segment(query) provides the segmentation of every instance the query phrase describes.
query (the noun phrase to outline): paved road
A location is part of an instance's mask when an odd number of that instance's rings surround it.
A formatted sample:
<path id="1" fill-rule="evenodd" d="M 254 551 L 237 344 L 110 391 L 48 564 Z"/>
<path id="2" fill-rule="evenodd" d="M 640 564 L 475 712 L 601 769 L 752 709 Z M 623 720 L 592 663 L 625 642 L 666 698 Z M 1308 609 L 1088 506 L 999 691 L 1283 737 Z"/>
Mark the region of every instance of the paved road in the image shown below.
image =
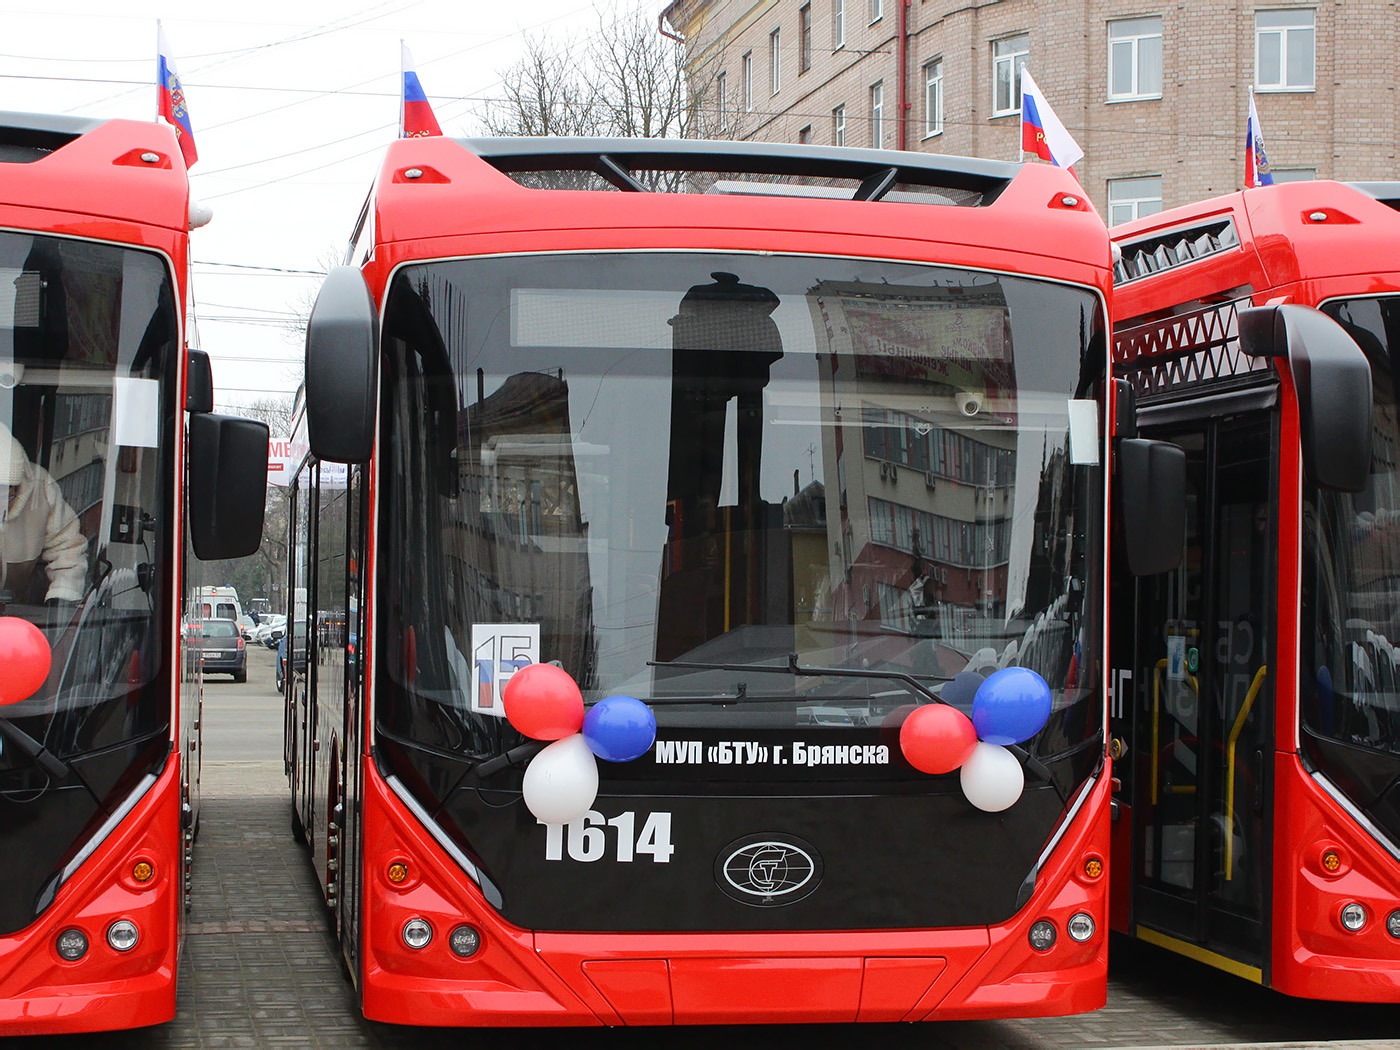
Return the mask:
<path id="1" fill-rule="evenodd" d="M 400 1028 L 368 1022 L 360 1015 L 326 927 L 310 865 L 289 834 L 290 810 L 281 759 L 282 702 L 273 692 L 272 653 L 254 649 L 246 685 L 218 679 L 205 683 L 204 809 L 195 860 L 195 894 L 180 976 L 178 1017 L 169 1025 L 103 1037 L 100 1045 L 116 1050 L 285 1046 L 500 1050 L 632 1050 L 663 1041 L 668 1050 L 709 1050 L 714 1047 L 812 1047 L 826 1045 L 880 1045 L 891 1050 L 1039 1050 L 1052 1047 L 1275 1047 L 1329 1046 L 1336 1050 L 1400 1048 L 1400 1006 L 1372 1007 L 1294 1001 L 1149 947 L 1115 941 L 1108 1007 L 1091 1015 L 1026 1021 L 859 1026 L 764 1026 L 716 1028 L 510 1031 Z M 57 1037 L 26 1042 L 41 1047 L 89 1047 L 94 1037 Z"/>

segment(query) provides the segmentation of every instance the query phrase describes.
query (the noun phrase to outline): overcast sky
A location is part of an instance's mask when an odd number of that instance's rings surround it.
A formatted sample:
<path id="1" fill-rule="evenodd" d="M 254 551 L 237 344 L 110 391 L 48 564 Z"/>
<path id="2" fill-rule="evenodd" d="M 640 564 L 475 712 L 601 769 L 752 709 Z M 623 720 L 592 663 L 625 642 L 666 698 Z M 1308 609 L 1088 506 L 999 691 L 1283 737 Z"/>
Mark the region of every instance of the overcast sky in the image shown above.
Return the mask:
<path id="1" fill-rule="evenodd" d="M 343 248 L 386 145 L 397 135 L 401 37 L 407 45 L 445 135 L 480 134 L 479 112 L 500 93 L 500 75 L 522 55 L 525 35 L 565 34 L 576 40 L 594 32 L 599 19 L 592 0 L 534 0 L 525 4 L 487 0 L 329 0 L 154 3 L 143 0 L 51 0 L 43 6 L 0 0 L 0 110 L 154 120 L 156 21 L 161 19 L 185 90 L 200 158 L 191 172 L 193 195 L 214 207 L 214 221 L 192 235 L 200 345 L 212 354 L 220 407 L 242 404 L 266 391 L 293 391 L 297 380 L 287 365 L 301 357 L 302 346 L 282 329 L 320 278 L 294 271 L 320 271 L 331 252 Z M 662 0 L 636 0 L 645 8 L 662 9 Z"/>

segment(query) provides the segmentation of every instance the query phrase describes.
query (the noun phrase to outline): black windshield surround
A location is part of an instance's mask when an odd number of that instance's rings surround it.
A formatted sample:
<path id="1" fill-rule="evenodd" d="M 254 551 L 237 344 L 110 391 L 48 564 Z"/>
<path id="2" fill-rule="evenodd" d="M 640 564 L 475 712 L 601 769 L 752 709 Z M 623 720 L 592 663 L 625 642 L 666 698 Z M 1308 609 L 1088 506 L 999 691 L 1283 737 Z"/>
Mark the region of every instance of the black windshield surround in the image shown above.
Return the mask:
<path id="1" fill-rule="evenodd" d="M 1400 416 L 1395 389 L 1400 371 L 1400 296 L 1339 299 L 1321 308 L 1345 328 L 1371 361 L 1373 382 L 1373 460 L 1368 484 L 1360 494 L 1321 489 L 1305 475 L 1300 680 L 1303 749 L 1305 756 L 1400 846 L 1400 629 L 1400 472 L 1395 453 L 1400 446 Z"/>
<path id="2" fill-rule="evenodd" d="M 8 377 L 0 390 L 0 419 L 30 462 L 26 499 L 38 499 L 46 475 L 78 528 L 64 555 L 33 556 L 0 524 L 5 560 L 0 615 L 27 619 L 43 630 L 53 649 L 52 671 L 37 693 L 0 711 L 0 847 L 9 859 L 8 890 L 0 904 L 0 936 L 22 930 L 51 902 L 61 872 L 148 776 L 159 772 L 170 755 L 172 581 L 173 467 L 179 324 L 169 263 L 158 254 L 74 239 L 0 232 L 0 369 Z M 19 529 L 16 512 L 5 523 Z"/>
<path id="3" fill-rule="evenodd" d="M 529 927 L 633 929 L 907 927 L 998 922 L 1020 906 L 1035 860 L 1071 798 L 1101 761 L 1102 376 L 1105 353 L 1101 302 L 1091 292 L 1027 278 L 868 260 L 746 255 L 632 254 L 489 258 L 404 267 L 393 278 L 384 309 L 377 597 L 376 754 L 504 893 L 506 918 Z M 538 659 L 558 662 L 579 682 L 587 703 L 621 692 L 654 702 L 659 745 L 635 763 L 603 764 L 598 810 L 615 828 L 664 810 L 677 848 L 674 861 L 616 866 L 594 909 L 564 907 L 580 878 L 577 863 L 546 860 L 546 833 L 520 803 L 521 766 L 496 759 L 524 739 L 489 709 L 496 645 L 513 624 L 538 633 Z M 910 706 L 943 694 L 958 674 L 1015 664 L 1035 668 L 1056 698 L 1049 725 L 1030 742 L 1026 796 L 997 818 L 978 813 L 963 799 L 956 777 L 925 777 L 899 755 L 898 727 Z M 714 890 L 713 862 L 727 842 L 764 829 L 798 836 L 825 853 L 825 889 L 789 908 L 746 908 Z M 983 861 L 951 871 L 934 854 L 960 848 Z M 862 675 L 784 673 L 797 666 L 858 670 Z M 920 826 L 919 845 L 899 839 L 910 821 Z M 857 900 L 873 876 L 887 891 Z M 1070 414 L 1093 431 L 1070 439 Z M 619 911 L 641 893 L 655 904 Z"/>

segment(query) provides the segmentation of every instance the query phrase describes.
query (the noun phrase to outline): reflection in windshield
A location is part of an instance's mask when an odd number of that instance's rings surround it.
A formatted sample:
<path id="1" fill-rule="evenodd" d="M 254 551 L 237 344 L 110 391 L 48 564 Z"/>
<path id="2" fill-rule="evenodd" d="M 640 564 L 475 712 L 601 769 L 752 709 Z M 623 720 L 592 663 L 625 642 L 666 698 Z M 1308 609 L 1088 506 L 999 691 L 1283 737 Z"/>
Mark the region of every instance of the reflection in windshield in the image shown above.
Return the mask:
<path id="1" fill-rule="evenodd" d="M 385 307 L 386 402 L 382 662 L 389 686 L 378 710 L 384 731 L 457 752 L 493 753 L 516 740 L 492 702 L 517 657 L 558 662 L 579 681 L 588 700 L 620 692 L 657 700 L 662 725 L 874 726 L 919 695 L 897 676 L 916 675 L 937 692 L 958 673 L 1030 665 L 1051 683 L 1062 716 L 1045 735 L 1056 752 L 1097 734 L 1098 610 L 1081 599 L 1102 585 L 1090 572 L 1103 542 L 1097 390 L 1102 355 L 1100 307 L 1089 294 L 1028 280 L 921 266 L 849 260 L 678 255 L 477 260 L 409 267 L 396 276 Z M 808 666 L 890 671 L 894 679 L 749 673 L 679 664 L 787 666 L 792 653 Z M 743 703 L 687 705 L 667 699 L 739 697 Z"/>
<path id="2" fill-rule="evenodd" d="M 1400 347 L 1400 300 L 1393 298 L 1343 300 L 1323 307 L 1356 340 L 1373 366 L 1373 460 L 1367 487 L 1357 494 L 1311 489 L 1304 506 L 1303 659 L 1301 692 L 1305 725 L 1316 734 L 1341 742 L 1400 756 L 1400 464 L 1400 420 L 1397 416 L 1395 354 Z"/>
<path id="3" fill-rule="evenodd" d="M 99 814 L 113 809 L 168 749 L 169 683 L 162 682 L 167 660 L 156 611 L 169 600 L 169 465 L 174 412 L 163 390 L 175 367 L 178 325 L 167 265 L 154 254 L 76 240 L 0 232 L 0 476 L 7 488 L 0 518 L 0 616 L 23 618 L 41 629 L 52 651 L 51 671 L 37 691 L 0 711 L 0 843 L 9 846 L 11 891 L 0 905 L 0 934 L 31 923 L 41 888 Z"/>

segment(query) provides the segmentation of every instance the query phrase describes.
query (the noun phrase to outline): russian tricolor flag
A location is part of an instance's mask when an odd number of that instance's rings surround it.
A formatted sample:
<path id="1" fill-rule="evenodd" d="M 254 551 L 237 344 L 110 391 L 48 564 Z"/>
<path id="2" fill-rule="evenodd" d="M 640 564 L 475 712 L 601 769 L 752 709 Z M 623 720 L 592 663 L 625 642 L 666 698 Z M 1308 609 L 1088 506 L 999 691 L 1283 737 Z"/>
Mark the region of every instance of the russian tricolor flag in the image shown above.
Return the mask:
<path id="1" fill-rule="evenodd" d="M 1252 87 L 1250 90 L 1245 153 L 1245 187 L 1250 188 L 1274 184 L 1266 155 L 1259 120 L 1255 106 Z"/>
<path id="2" fill-rule="evenodd" d="M 1021 70 L 1021 111 L 1022 149 L 1056 165 L 1067 169 L 1084 157 L 1084 153 L 1055 114 L 1023 64 Z"/>
<path id="3" fill-rule="evenodd" d="M 400 137 L 442 136 L 442 132 L 419 80 L 410 52 L 401 40 L 402 58 L 402 97 Z"/>
<path id="4" fill-rule="evenodd" d="M 193 166 L 198 158 L 192 127 L 183 90 L 167 39 L 158 20 L 158 116 L 168 122 L 174 128 L 187 169 Z"/>

